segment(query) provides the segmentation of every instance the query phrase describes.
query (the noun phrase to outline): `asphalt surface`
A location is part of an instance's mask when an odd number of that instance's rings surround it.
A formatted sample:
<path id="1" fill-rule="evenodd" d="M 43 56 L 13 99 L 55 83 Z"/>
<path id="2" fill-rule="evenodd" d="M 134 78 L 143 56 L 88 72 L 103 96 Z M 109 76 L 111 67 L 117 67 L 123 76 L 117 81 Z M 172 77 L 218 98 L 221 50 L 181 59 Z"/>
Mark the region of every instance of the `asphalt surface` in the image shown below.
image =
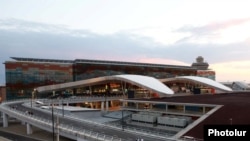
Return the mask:
<path id="1" fill-rule="evenodd" d="M 72 126 L 76 129 L 82 130 L 85 129 L 93 131 L 99 133 L 116 137 L 121 138 L 127 141 L 133 141 L 137 139 L 138 138 L 143 138 L 144 140 L 145 141 L 151 141 L 155 140 L 160 141 L 166 141 L 166 139 L 157 139 L 147 136 L 128 132 L 120 130 L 120 131 L 106 127 L 102 127 L 86 123 L 80 121 L 76 121 L 72 119 L 65 118 L 61 118 L 61 116 L 59 119 L 60 123 L 70 125 L 68 126 Z M 48 113 L 37 110 L 23 106 L 22 103 L 18 103 L 20 104 L 11 105 L 9 106 L 15 107 L 17 110 L 25 112 L 27 111 L 31 113 L 35 116 L 41 117 L 48 120 L 52 120 L 52 114 L 50 113 Z M 54 121 L 56 121 L 56 117 L 54 114 Z"/>

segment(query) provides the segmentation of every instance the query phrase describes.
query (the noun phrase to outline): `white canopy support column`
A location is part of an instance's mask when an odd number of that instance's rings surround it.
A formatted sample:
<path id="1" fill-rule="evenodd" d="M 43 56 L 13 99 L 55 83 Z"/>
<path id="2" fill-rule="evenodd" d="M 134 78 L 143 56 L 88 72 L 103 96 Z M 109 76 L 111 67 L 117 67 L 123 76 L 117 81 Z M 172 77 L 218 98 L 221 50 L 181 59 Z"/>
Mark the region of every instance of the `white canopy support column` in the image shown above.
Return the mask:
<path id="1" fill-rule="evenodd" d="M 104 111 L 108 112 L 109 108 L 109 101 L 106 101 L 106 110 Z"/>
<path id="2" fill-rule="evenodd" d="M 103 113 L 104 109 L 104 101 L 101 101 L 101 110 Z"/>
<path id="3" fill-rule="evenodd" d="M 168 112 L 168 104 L 166 104 L 166 112 Z"/>
<path id="4" fill-rule="evenodd" d="M 27 131 L 27 135 L 29 135 L 33 133 L 32 125 L 27 123 L 26 126 Z"/>
<path id="5" fill-rule="evenodd" d="M 8 120 L 9 116 L 5 113 L 3 113 L 3 127 L 8 127 Z"/>

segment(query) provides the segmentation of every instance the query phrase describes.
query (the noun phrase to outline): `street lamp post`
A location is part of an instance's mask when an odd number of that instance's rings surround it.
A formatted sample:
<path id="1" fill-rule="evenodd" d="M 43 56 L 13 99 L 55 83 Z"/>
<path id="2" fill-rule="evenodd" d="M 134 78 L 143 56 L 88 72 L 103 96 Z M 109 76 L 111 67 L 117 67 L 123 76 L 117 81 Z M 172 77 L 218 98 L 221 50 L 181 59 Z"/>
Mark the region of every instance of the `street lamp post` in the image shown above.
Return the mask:
<path id="1" fill-rule="evenodd" d="M 62 114 L 64 118 L 64 109 L 63 98 L 62 99 Z"/>
<path id="2" fill-rule="evenodd" d="M 59 141 L 60 137 L 59 128 L 59 114 L 57 110 L 56 123 L 56 131 L 57 129 L 56 134 L 56 141 Z"/>
<path id="3" fill-rule="evenodd" d="M 34 99 L 36 89 L 35 88 L 32 92 L 31 97 L 31 107 L 32 109 L 33 97 Z"/>
<path id="4" fill-rule="evenodd" d="M 32 97 L 31 95 L 30 101 L 31 109 L 32 107 Z M 32 94 L 33 96 L 33 91 Z"/>
<path id="5" fill-rule="evenodd" d="M 53 141 L 54 141 L 55 132 L 54 131 L 54 112 L 53 103 L 53 99 L 52 102 L 52 129 Z"/>
<path id="6" fill-rule="evenodd" d="M 123 109 L 122 110 L 122 131 L 124 131 L 124 120 Z"/>
<path id="7" fill-rule="evenodd" d="M 105 110 L 106 112 L 105 113 L 107 113 L 108 112 L 108 104 L 107 104 L 108 102 L 107 102 L 107 95 L 109 90 L 108 84 L 105 85 L 105 93 L 104 93 L 104 97 L 105 97 L 105 106 L 106 106 L 106 110 Z M 107 110 L 107 111 L 106 110 Z"/>

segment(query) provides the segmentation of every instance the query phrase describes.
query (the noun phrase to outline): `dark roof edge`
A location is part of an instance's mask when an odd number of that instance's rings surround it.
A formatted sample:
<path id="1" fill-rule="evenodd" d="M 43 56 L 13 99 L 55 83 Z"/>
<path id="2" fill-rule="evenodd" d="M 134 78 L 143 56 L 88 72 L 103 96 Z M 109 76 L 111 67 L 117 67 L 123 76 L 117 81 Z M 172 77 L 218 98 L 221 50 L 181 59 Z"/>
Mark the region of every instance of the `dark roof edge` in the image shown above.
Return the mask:
<path id="1" fill-rule="evenodd" d="M 160 67 L 175 68 L 179 69 L 180 68 L 193 70 L 197 70 L 196 68 L 189 66 L 170 65 L 162 64 L 144 63 L 131 62 L 121 61 L 117 61 L 103 60 L 99 60 L 81 59 L 69 60 L 51 59 L 47 59 L 35 58 L 31 58 L 13 57 L 9 57 L 17 61 L 22 61 L 39 62 L 56 63 L 72 63 L 70 64 L 77 63 L 81 63 L 98 64 L 104 64 L 121 65 L 139 66 L 150 67 Z"/>
<path id="2" fill-rule="evenodd" d="M 74 61 L 72 60 L 66 60 L 52 59 L 48 59 L 34 58 L 28 58 L 14 57 L 9 57 L 17 61 L 25 61 L 36 62 L 40 62 L 55 63 L 74 63 Z"/>
<path id="3" fill-rule="evenodd" d="M 84 63 L 99 64 L 106 64 L 121 65 L 139 66 L 157 67 L 161 67 L 176 68 L 183 68 L 188 69 L 197 70 L 196 68 L 189 66 L 185 66 L 171 65 L 161 64 L 145 63 L 130 62 L 122 61 L 118 61 L 102 60 L 95 60 L 81 59 L 77 59 L 76 58 L 75 63 Z"/>

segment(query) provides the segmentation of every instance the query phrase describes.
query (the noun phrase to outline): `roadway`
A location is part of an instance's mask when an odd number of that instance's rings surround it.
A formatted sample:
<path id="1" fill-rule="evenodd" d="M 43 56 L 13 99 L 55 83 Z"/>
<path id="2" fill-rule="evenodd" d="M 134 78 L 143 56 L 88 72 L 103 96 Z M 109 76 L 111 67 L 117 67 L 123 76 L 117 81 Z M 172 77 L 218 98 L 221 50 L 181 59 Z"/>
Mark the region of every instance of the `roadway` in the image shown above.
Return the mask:
<path id="1" fill-rule="evenodd" d="M 117 137 L 127 141 L 133 141 L 137 139 L 138 138 L 142 138 L 146 141 L 158 140 L 159 141 L 167 141 L 167 139 L 157 138 L 149 136 L 144 134 L 140 134 L 126 131 L 114 129 L 109 127 L 110 126 L 101 126 L 84 122 L 85 121 L 78 121 L 73 118 L 69 118 L 65 116 L 64 117 L 58 116 L 58 117 L 60 124 L 69 125 L 67 126 L 72 127 L 75 129 L 79 129 L 79 131 L 83 131 L 81 130 L 86 129 L 95 132 L 100 133 L 111 136 Z M 36 110 L 35 108 L 28 107 L 23 105 L 23 103 L 16 103 L 18 104 L 13 104 L 9 106 L 13 107 L 17 110 L 24 112 L 28 111 L 30 112 L 35 116 L 51 121 L 52 119 L 52 113 L 45 112 L 40 110 Z M 54 112 L 54 121 L 56 124 L 57 116 Z"/>

